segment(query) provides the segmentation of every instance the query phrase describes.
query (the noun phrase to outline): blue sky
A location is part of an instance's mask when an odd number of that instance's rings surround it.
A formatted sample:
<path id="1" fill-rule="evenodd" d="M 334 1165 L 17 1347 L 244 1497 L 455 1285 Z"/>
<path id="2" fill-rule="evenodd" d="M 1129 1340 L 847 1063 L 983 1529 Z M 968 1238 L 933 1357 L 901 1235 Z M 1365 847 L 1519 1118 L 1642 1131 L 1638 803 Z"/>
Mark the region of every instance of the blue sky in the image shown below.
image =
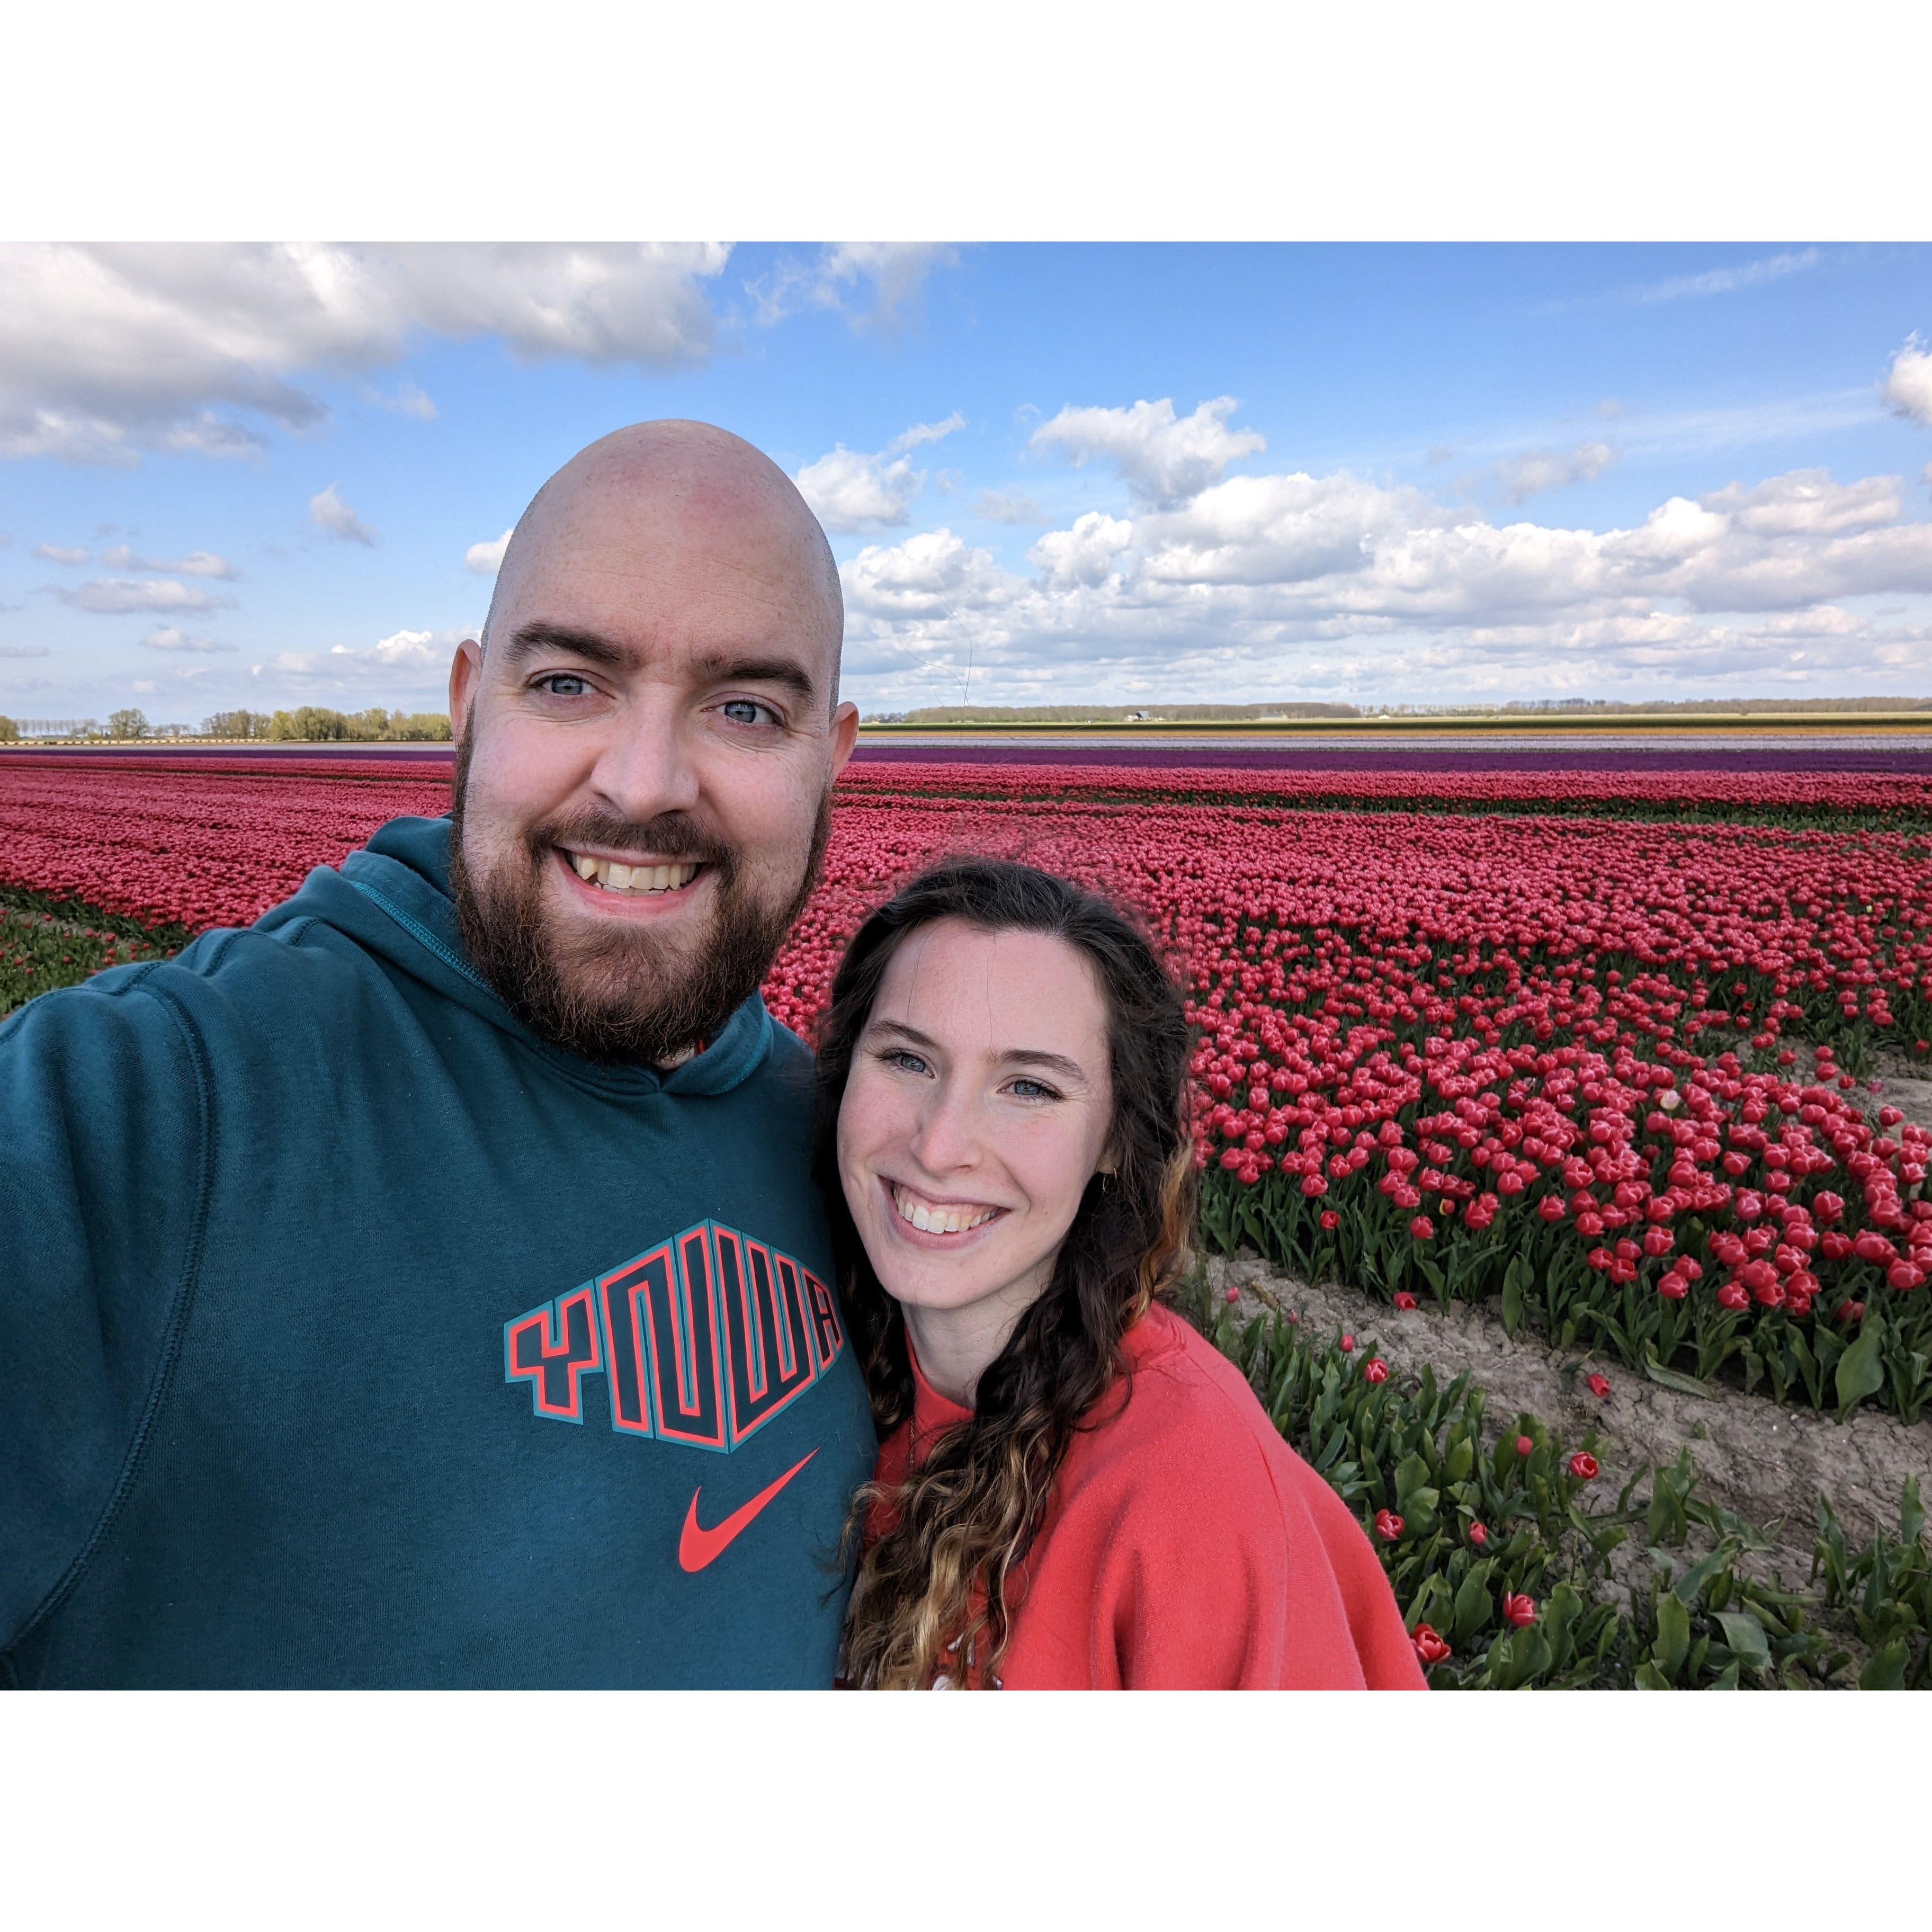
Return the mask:
<path id="1" fill-rule="evenodd" d="M 796 476 L 828 526 L 848 588 L 846 692 L 868 712 L 934 702 L 1342 698 L 1396 701 L 1932 692 L 1932 248 L 1796 244 L 1724 245 L 466 248 L 7 247 L 0 268 L 0 710 L 16 717 L 100 716 L 125 703 L 184 723 L 230 705 L 439 707 L 450 650 L 488 607 L 489 548 L 574 449 L 626 421 L 696 416 L 747 436 Z"/>

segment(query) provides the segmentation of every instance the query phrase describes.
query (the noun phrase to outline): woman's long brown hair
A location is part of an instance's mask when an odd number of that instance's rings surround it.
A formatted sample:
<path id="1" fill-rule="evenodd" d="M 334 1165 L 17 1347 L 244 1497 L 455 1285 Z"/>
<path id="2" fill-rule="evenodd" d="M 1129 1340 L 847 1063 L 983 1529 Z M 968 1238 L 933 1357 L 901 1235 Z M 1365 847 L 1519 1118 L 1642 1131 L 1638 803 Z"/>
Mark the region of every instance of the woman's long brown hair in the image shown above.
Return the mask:
<path id="1" fill-rule="evenodd" d="M 890 1526 L 860 1556 L 848 1618 L 844 1677 L 865 1688 L 923 1688 L 942 1671 L 959 1684 L 994 1684 L 1023 1586 L 1023 1567 L 1073 1433 L 1121 1374 L 1120 1339 L 1180 1269 L 1191 1226 L 1196 1184 L 1184 1097 L 1189 1040 L 1181 995 L 1137 925 L 1110 902 L 1061 878 L 1010 862 L 962 858 L 916 877 L 870 917 L 848 946 L 818 1034 L 821 1114 L 817 1172 L 828 1199 L 845 1304 L 881 1438 L 912 1414 L 914 1382 L 902 1310 L 878 1283 L 843 1201 L 836 1147 L 838 1114 L 851 1065 L 892 956 L 914 932 L 941 920 L 958 920 L 985 931 L 1021 930 L 1060 938 L 1088 962 L 1104 993 L 1113 1102 L 1110 1136 L 1114 1170 L 1090 1182 L 1044 1292 L 1022 1315 L 1004 1349 L 978 1380 L 973 1418 L 945 1434 L 896 1489 L 866 1488 L 854 1503 L 850 1534 L 860 1539 L 869 1512 L 880 1506 Z"/>

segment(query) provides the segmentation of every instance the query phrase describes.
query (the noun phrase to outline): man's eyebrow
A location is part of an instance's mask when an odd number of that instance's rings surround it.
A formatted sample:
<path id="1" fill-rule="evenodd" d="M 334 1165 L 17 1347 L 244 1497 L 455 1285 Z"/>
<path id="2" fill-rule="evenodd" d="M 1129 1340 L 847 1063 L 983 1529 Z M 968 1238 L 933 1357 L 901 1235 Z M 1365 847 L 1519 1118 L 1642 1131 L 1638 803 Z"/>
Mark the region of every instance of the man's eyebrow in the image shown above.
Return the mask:
<path id="1" fill-rule="evenodd" d="M 536 621 L 520 626 L 508 639 L 504 651 L 508 664 L 512 667 L 545 650 L 563 652 L 608 668 L 625 668 L 636 664 L 636 654 L 627 647 L 596 633 L 569 626 Z"/>
<path id="2" fill-rule="evenodd" d="M 776 684 L 791 692 L 801 702 L 809 704 L 817 695 L 818 686 L 807 670 L 794 658 L 777 656 L 744 656 L 715 653 L 698 661 L 708 682 L 715 683 L 737 682 Z"/>
<path id="3" fill-rule="evenodd" d="M 1018 1048 L 1007 1049 L 997 1057 L 1000 1065 L 1024 1064 L 1048 1068 L 1071 1080 L 1088 1083 L 1090 1077 L 1077 1062 L 1065 1056 L 1043 1049 Z M 891 1033 L 911 1045 L 936 1052 L 943 1051 L 938 1042 L 910 1025 L 898 1021 L 881 1018 L 873 1021 L 871 1030 Z"/>

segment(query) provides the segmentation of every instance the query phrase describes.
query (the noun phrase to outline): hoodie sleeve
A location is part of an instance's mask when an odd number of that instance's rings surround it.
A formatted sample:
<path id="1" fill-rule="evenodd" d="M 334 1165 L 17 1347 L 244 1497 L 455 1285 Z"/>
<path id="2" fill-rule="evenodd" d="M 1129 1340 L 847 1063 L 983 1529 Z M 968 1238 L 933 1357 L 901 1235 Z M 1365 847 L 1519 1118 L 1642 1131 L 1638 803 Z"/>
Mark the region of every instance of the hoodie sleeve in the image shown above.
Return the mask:
<path id="1" fill-rule="evenodd" d="M 1114 1532 L 1133 1556 L 1111 1610 L 1122 1686 L 1127 1688 L 1423 1688 L 1423 1681 L 1381 1565 L 1348 1509 L 1321 1479 L 1265 1454 L 1240 1430 L 1209 1428 L 1188 1455 L 1152 1464 L 1136 1486 L 1131 1510 Z"/>
<path id="2" fill-rule="evenodd" d="M 0 1026 L 0 1654 L 10 1648 L 88 1552 L 130 1469 L 190 1298 L 208 1187 L 211 1130 L 206 1061 L 197 1032 L 182 1008 L 142 986 L 147 968 L 37 998 Z"/>

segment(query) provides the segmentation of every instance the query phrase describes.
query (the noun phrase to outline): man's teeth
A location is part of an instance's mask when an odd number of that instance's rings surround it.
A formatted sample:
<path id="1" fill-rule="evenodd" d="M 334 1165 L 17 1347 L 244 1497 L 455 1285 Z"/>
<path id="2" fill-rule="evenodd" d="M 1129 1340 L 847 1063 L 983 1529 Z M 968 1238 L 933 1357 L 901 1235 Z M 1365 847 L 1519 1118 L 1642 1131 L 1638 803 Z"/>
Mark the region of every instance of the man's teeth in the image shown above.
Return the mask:
<path id="1" fill-rule="evenodd" d="M 633 866 L 573 853 L 568 855 L 578 875 L 587 882 L 594 879 L 608 890 L 638 893 L 658 892 L 680 888 L 689 883 L 700 868 L 695 863 Z"/>
<path id="2" fill-rule="evenodd" d="M 991 1220 L 998 1210 L 995 1208 L 967 1204 L 931 1208 L 896 1187 L 892 1191 L 896 1208 L 901 1218 L 922 1231 L 950 1234 L 968 1231 Z"/>

